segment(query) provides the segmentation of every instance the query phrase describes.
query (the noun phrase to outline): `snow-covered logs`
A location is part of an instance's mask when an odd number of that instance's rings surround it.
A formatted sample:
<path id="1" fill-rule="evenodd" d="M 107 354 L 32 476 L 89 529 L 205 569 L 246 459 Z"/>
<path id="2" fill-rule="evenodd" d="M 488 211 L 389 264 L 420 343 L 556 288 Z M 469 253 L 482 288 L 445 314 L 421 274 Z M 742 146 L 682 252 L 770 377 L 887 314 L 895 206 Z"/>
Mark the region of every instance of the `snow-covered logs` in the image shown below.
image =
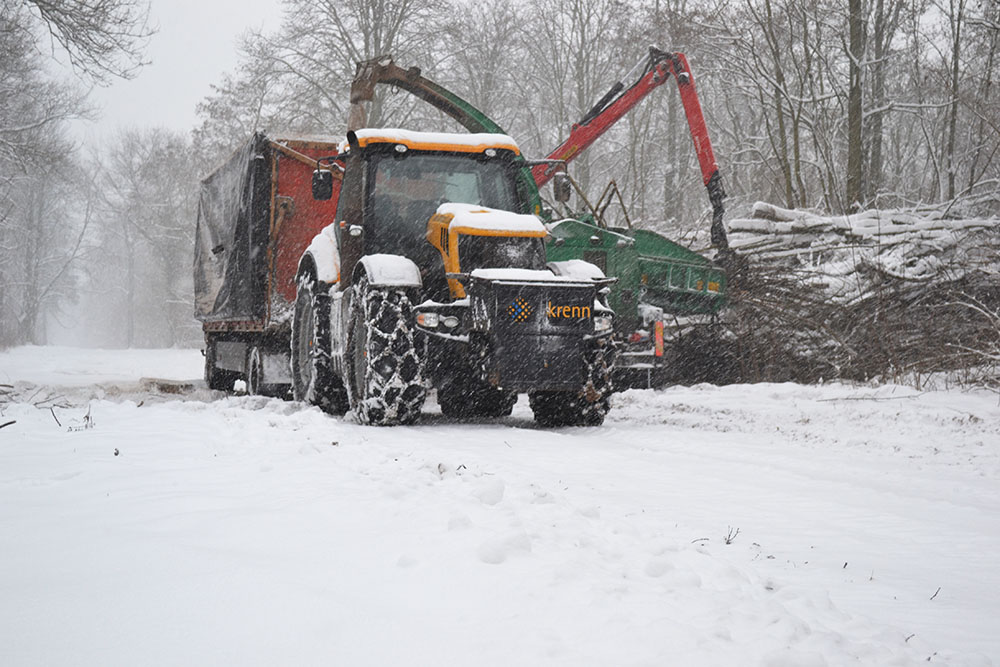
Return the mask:
<path id="1" fill-rule="evenodd" d="M 944 209 L 872 210 L 845 216 L 829 216 L 757 202 L 749 218 L 729 220 L 730 245 L 745 262 L 731 279 L 732 305 L 727 322 L 741 345 L 745 379 L 792 379 L 892 377 L 986 364 L 995 378 L 1000 335 L 1000 220 L 993 218 L 949 218 Z"/>

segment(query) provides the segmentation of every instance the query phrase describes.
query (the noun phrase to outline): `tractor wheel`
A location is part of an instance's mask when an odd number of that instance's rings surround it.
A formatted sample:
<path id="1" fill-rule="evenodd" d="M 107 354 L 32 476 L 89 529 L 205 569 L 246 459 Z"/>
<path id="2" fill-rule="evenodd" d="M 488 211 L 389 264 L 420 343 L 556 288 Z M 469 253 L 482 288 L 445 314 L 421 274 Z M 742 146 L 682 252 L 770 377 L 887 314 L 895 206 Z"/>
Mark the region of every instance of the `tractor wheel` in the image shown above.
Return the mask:
<path id="1" fill-rule="evenodd" d="M 602 424 L 606 415 L 610 408 L 610 398 L 613 390 L 611 379 L 614 353 L 610 342 L 601 347 L 594 347 L 584 355 L 587 366 L 587 380 L 583 388 L 576 392 L 548 392 L 542 391 L 529 393 L 529 403 L 537 423 L 545 427 L 564 426 L 598 426 Z"/>
<path id="2" fill-rule="evenodd" d="M 333 371 L 331 359 L 331 339 L 330 334 L 331 312 L 330 298 L 311 274 L 305 273 L 299 278 L 291 334 L 291 359 L 292 389 L 295 400 L 307 402 L 317 406 L 328 413 L 340 415 L 348 410 L 347 394 L 343 384 Z"/>
<path id="3" fill-rule="evenodd" d="M 517 400 L 516 393 L 489 386 L 469 387 L 462 384 L 451 384 L 438 389 L 437 398 L 443 415 L 450 417 L 502 417 L 510 415 Z"/>
<path id="4" fill-rule="evenodd" d="M 388 425 L 410 424 L 418 420 L 426 395 L 423 374 L 424 361 L 418 349 L 411 301 L 404 289 L 371 287 L 365 276 L 355 281 L 346 356 L 351 366 L 351 406 L 361 424 Z"/>
<path id="5" fill-rule="evenodd" d="M 205 355 L 205 371 L 204 375 L 206 383 L 211 390 L 231 392 L 233 388 L 235 381 L 241 377 L 240 373 L 218 368 L 216 364 L 217 352 L 216 348 L 217 340 L 215 336 L 210 336 L 207 341 Z"/>

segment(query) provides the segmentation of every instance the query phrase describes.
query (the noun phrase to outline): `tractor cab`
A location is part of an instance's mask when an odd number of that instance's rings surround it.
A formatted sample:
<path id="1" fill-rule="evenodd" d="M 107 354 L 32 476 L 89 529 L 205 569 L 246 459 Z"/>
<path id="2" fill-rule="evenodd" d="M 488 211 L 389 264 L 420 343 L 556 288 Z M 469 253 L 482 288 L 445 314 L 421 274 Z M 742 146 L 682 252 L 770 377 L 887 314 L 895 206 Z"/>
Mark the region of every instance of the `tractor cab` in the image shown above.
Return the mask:
<path id="1" fill-rule="evenodd" d="M 466 205 L 502 213 L 517 212 L 524 208 L 518 194 L 514 158 L 520 154 L 515 142 L 501 135 L 462 135 L 412 132 L 402 130 L 364 129 L 351 136 L 357 145 L 347 142 L 342 145 L 340 158 L 349 163 L 353 151 L 356 163 L 346 168 L 344 192 L 337 213 L 337 220 L 351 220 L 352 233 L 361 236 L 361 256 L 380 254 L 403 256 L 413 261 L 419 269 L 425 288 L 431 298 L 445 297 L 450 291 L 445 281 L 445 271 L 459 271 L 458 264 L 445 258 L 453 258 L 458 249 L 438 248 L 428 234 L 429 222 L 443 204 Z M 543 249 L 537 253 L 540 264 L 534 268 L 544 268 Z M 464 243 L 471 255 L 484 252 Z M 349 196 L 353 189 L 359 197 Z M 352 216 L 351 207 L 358 210 Z"/>

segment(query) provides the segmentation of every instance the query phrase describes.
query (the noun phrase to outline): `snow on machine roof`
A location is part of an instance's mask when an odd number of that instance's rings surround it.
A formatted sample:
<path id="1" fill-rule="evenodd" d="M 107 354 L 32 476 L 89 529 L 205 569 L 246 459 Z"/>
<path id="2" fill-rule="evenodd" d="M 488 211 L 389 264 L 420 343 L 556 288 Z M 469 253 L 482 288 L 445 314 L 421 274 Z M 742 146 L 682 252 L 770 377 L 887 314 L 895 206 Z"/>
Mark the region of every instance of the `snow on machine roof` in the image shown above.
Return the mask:
<path id="1" fill-rule="evenodd" d="M 441 150 L 445 151 L 479 153 L 491 148 L 496 149 L 510 150 L 519 155 L 520 151 L 518 145 L 510 136 L 503 134 L 477 133 L 450 133 L 422 132 L 393 128 L 367 128 L 359 130 L 355 133 L 361 147 L 377 143 L 385 143 L 402 144 L 409 149 L 420 150 Z M 339 146 L 339 152 L 345 152 L 348 148 L 348 143 L 345 139 Z"/>

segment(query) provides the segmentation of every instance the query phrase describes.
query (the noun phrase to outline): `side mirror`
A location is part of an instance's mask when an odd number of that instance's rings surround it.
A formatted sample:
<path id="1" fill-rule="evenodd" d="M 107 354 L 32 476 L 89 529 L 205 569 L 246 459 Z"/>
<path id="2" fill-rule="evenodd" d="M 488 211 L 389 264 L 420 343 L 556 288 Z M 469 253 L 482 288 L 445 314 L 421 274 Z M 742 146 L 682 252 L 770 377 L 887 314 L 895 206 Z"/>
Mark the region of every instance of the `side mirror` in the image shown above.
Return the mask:
<path id="1" fill-rule="evenodd" d="M 571 195 L 571 183 L 568 175 L 561 172 L 554 175 L 552 183 L 553 185 L 553 194 L 556 201 L 562 204 L 566 204 L 569 200 Z"/>
<path id="2" fill-rule="evenodd" d="M 332 171 L 322 169 L 318 169 L 313 172 L 312 183 L 312 195 L 314 200 L 328 200 L 332 198 L 333 188 L 333 175 Z"/>

